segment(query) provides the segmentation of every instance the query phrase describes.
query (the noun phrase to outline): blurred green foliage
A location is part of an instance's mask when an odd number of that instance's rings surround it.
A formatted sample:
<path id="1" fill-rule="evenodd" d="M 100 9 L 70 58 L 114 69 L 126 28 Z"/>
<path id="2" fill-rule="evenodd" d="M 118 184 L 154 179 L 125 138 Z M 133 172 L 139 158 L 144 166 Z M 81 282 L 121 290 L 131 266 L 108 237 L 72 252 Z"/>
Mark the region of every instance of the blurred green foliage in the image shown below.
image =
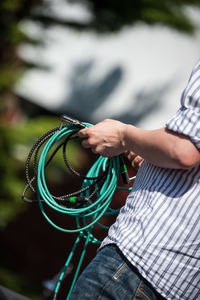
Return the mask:
<path id="1" fill-rule="evenodd" d="M 177 30 L 187 33 L 191 33 L 194 31 L 195 27 L 192 21 L 186 12 L 186 7 L 191 7 L 200 8 L 200 1 L 198 0 L 128 0 L 121 1 L 119 0 L 104 1 L 100 0 L 75 0 L 79 2 L 86 3 L 91 10 L 94 17 L 91 23 L 95 27 L 101 30 L 106 31 L 110 30 L 113 31 L 118 30 L 123 26 L 136 24 L 138 22 L 143 22 L 150 25 L 157 24 L 165 25 Z M 72 0 L 68 1 L 73 2 Z"/>
<path id="2" fill-rule="evenodd" d="M 80 30 L 93 30 L 100 33 L 105 33 L 114 32 L 119 30 L 126 26 L 131 26 L 141 22 L 150 25 L 158 25 L 158 24 L 170 27 L 184 33 L 191 34 L 195 31 L 195 25 L 187 12 L 187 8 L 191 8 L 200 9 L 200 0 L 123 0 L 125 1 L 117 0 L 112 0 L 108 1 L 104 0 L 65 0 L 73 5 L 73 4 L 79 3 L 86 7 L 91 12 L 91 18 L 84 22 L 76 20 L 61 17 L 52 13 L 53 1 L 47 1 L 43 7 L 34 14 L 31 15 L 31 19 L 38 21 L 47 26 L 54 24 L 71 27 Z"/>
<path id="3" fill-rule="evenodd" d="M 98 32 L 105 33 L 118 31 L 125 26 L 136 25 L 139 21 L 150 25 L 159 24 L 173 28 L 182 32 L 190 34 L 195 31 L 195 26 L 192 20 L 187 13 L 186 9 L 192 7 L 196 9 L 200 9 L 200 0 L 123 0 L 125 1 L 117 0 L 112 0 L 108 1 L 104 0 L 65 0 L 72 4 L 79 3 L 88 8 L 91 13 L 92 17 L 88 22 L 84 22 L 62 20 L 55 16 L 42 11 L 36 16 L 34 18 L 44 22 L 44 23 L 49 24 L 52 22 L 56 22 L 65 25 L 71 26 L 74 28 L 85 30 L 86 29 L 92 29 Z"/>
<path id="4" fill-rule="evenodd" d="M 19 25 L 21 21 L 28 17 L 31 13 L 33 8 L 43 1 L 37 0 L 1 0 L 0 3 L 0 71 L 1 69 L 0 78 L 0 95 L 4 92 L 11 91 L 21 75 L 24 68 L 23 62 L 17 53 L 17 48 L 21 43 L 25 42 L 34 43 L 38 43 L 39 41 L 32 39 L 21 30 Z"/>

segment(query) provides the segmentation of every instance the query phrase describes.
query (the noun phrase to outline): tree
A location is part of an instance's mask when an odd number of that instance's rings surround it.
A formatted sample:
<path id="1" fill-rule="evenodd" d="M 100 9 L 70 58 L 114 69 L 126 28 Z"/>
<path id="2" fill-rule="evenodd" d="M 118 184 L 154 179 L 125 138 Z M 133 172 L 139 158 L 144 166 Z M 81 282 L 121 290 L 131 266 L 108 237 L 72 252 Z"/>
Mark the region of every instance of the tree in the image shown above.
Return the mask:
<path id="1" fill-rule="evenodd" d="M 19 25 L 21 20 L 25 19 L 31 12 L 33 8 L 38 4 L 43 2 L 40 0 L 32 0 L 30 1 L 26 0 L 22 1 L 18 0 L 1 0 L 0 5 L 0 66 L 1 70 L 0 85 L 0 94 L 10 91 L 11 92 L 15 83 L 18 79 L 21 73 L 23 67 L 23 63 L 17 53 L 17 48 L 21 43 L 26 42 L 30 42 L 32 43 L 37 42 L 28 37 L 25 33 L 21 31 Z"/>
<path id="2" fill-rule="evenodd" d="M 187 13 L 187 8 L 200 8 L 200 0 L 162 0 L 164 1 L 156 0 L 126 0 L 122 1 L 118 0 L 112 0 L 108 1 L 104 0 L 66 0 L 72 4 L 78 3 L 87 7 L 87 9 L 92 13 L 92 18 L 87 23 L 65 20 L 61 19 L 50 13 L 48 13 L 47 7 L 39 13 L 31 16 L 33 19 L 38 20 L 45 24 L 57 23 L 75 28 L 81 30 L 85 30 L 92 29 L 99 32 L 113 32 L 119 30 L 123 27 L 129 25 L 133 25 L 139 22 L 143 22 L 150 25 L 159 24 L 165 25 L 182 32 L 190 34 L 194 32 L 195 26 Z M 49 5 L 51 6 L 51 1 L 49 1 Z"/>

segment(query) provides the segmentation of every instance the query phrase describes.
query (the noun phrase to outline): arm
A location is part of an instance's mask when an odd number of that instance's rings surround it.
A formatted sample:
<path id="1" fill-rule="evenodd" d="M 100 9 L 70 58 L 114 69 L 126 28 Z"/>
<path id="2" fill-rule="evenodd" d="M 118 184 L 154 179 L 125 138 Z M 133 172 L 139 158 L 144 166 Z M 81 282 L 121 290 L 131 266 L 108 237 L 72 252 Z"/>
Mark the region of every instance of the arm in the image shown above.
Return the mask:
<path id="1" fill-rule="evenodd" d="M 108 119 L 93 126 L 79 131 L 79 137 L 85 138 L 82 143 L 83 147 L 92 149 L 92 151 L 106 157 L 111 157 L 122 153 L 129 150 L 134 152 L 149 162 L 157 166 L 168 168 L 190 168 L 200 163 L 200 152 L 187 136 L 181 134 L 177 134 L 164 128 L 155 130 L 143 130 L 131 125 L 125 124 L 118 121 Z"/>
<path id="2" fill-rule="evenodd" d="M 128 127 L 126 135 L 126 144 L 128 148 L 132 146 L 132 138 L 134 141 L 133 143 L 134 151 L 151 163 L 158 166 L 168 168 L 181 168 L 186 169 L 194 166 L 200 162 L 200 152 L 187 136 L 180 134 L 175 133 L 164 128 L 159 129 L 155 130 L 143 130 L 136 128 L 132 128 Z"/>

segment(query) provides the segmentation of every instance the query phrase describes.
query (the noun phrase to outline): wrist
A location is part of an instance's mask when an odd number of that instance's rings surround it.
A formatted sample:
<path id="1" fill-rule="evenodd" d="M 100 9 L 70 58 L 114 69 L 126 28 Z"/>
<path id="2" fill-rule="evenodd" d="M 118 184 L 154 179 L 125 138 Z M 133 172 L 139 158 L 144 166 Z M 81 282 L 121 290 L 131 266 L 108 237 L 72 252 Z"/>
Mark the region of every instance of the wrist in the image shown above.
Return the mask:
<path id="1" fill-rule="evenodd" d="M 122 142 L 124 150 L 134 150 L 135 146 L 137 143 L 138 138 L 140 135 L 140 131 L 142 130 L 134 126 L 129 124 L 125 124 L 124 128 L 123 129 L 123 137 Z"/>
<path id="2" fill-rule="evenodd" d="M 130 146 L 130 137 L 129 139 L 130 133 L 128 132 L 130 132 L 132 125 L 126 124 L 124 124 L 122 128 L 121 135 L 121 142 L 123 149 L 123 151 L 129 150 L 130 149 L 129 144 Z"/>

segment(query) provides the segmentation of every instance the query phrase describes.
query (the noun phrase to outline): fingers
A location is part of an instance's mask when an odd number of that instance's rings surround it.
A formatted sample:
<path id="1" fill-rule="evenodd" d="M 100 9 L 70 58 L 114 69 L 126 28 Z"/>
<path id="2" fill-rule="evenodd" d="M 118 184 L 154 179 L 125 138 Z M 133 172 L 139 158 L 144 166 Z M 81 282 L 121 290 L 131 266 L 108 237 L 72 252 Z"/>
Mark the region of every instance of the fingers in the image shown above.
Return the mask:
<path id="1" fill-rule="evenodd" d="M 123 140 L 122 135 L 123 130 L 119 129 L 118 127 L 122 126 L 120 122 L 108 120 L 106 120 L 90 127 L 86 128 L 83 129 L 78 132 L 78 137 L 83 138 L 82 145 L 85 148 L 91 148 L 91 150 L 95 153 L 97 153 L 105 157 L 110 157 L 118 155 L 124 152 L 124 147 L 122 141 Z"/>
<path id="2" fill-rule="evenodd" d="M 88 139 L 84 139 L 81 143 L 81 145 L 85 148 L 90 148 L 91 146 L 88 141 Z"/>
<path id="3" fill-rule="evenodd" d="M 88 132 L 87 128 L 83 129 L 78 131 L 78 136 L 81 138 L 87 138 L 88 136 Z"/>
<path id="4" fill-rule="evenodd" d="M 132 151 L 126 151 L 125 154 L 130 161 L 132 166 L 134 167 L 132 168 L 138 169 L 141 165 L 143 161 L 143 158 Z"/>
<path id="5" fill-rule="evenodd" d="M 81 138 L 83 138 L 82 142 L 81 143 L 84 148 L 90 148 L 91 146 L 89 142 L 89 138 L 88 140 L 89 137 L 87 128 L 83 129 L 78 132 L 78 136 Z"/>
<path id="6" fill-rule="evenodd" d="M 95 154 L 100 154 L 100 152 L 96 150 L 97 148 L 97 146 L 93 146 L 89 143 L 88 139 L 84 139 L 81 143 L 83 147 L 84 148 L 88 149 L 91 148 L 91 151 Z"/>
<path id="7" fill-rule="evenodd" d="M 126 153 L 128 159 L 131 161 L 133 161 L 137 156 L 137 154 L 132 151 L 127 151 L 127 155 Z"/>
<path id="8" fill-rule="evenodd" d="M 92 139 L 88 133 L 87 127 L 86 129 L 83 129 L 78 132 L 79 137 L 83 138 L 82 142 L 81 143 L 82 147 L 87 149 L 91 148 L 91 151 L 95 154 L 99 154 L 97 150 L 96 152 L 97 145 L 93 142 L 95 141 L 92 142 Z"/>
<path id="9" fill-rule="evenodd" d="M 137 169 L 140 167 L 143 161 L 143 158 L 139 156 L 136 156 L 132 162 L 132 166 Z"/>

